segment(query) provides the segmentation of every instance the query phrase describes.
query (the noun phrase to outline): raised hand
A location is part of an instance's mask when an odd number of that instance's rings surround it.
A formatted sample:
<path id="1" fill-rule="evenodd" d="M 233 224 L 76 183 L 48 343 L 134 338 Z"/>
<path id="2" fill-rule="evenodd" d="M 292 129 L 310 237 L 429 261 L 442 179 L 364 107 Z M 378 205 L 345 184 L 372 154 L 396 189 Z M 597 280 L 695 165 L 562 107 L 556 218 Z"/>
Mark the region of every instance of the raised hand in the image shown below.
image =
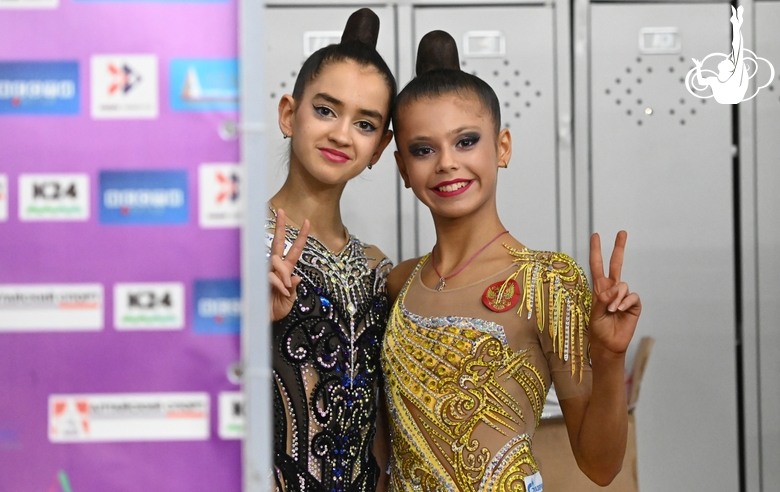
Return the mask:
<path id="1" fill-rule="evenodd" d="M 277 321 L 285 317 L 290 311 L 297 296 L 296 288 L 302 279 L 298 276 L 293 275 L 294 267 L 300 256 L 308 236 L 309 226 L 309 221 L 305 220 L 296 239 L 285 256 L 284 252 L 285 244 L 285 214 L 282 209 L 278 209 L 274 234 L 271 246 L 271 253 L 269 269 L 269 281 L 271 285 L 271 321 Z"/>
<path id="2" fill-rule="evenodd" d="M 590 316 L 589 333 L 591 347 L 605 349 L 615 354 L 623 354 L 627 349 L 635 330 L 641 310 L 641 302 L 638 294 L 630 292 L 628 285 L 620 280 L 627 234 L 624 230 L 617 234 L 614 248 L 610 260 L 608 277 L 604 275 L 600 238 L 598 234 L 592 234 L 591 241 L 590 263 L 593 282 L 593 302 Z"/>

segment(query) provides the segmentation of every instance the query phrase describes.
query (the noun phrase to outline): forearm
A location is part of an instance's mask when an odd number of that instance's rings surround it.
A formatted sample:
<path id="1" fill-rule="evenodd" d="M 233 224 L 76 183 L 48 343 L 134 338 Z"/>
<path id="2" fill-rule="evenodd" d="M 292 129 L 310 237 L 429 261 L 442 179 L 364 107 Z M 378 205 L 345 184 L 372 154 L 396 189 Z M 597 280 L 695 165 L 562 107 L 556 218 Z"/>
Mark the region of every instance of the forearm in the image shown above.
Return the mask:
<path id="1" fill-rule="evenodd" d="M 621 469 L 626 447 L 627 435 L 627 404 L 624 378 L 625 354 L 619 355 L 593 347 L 591 352 L 592 368 L 592 393 L 577 437 L 575 455 L 581 469 L 595 482 L 600 485 L 609 484 Z"/>

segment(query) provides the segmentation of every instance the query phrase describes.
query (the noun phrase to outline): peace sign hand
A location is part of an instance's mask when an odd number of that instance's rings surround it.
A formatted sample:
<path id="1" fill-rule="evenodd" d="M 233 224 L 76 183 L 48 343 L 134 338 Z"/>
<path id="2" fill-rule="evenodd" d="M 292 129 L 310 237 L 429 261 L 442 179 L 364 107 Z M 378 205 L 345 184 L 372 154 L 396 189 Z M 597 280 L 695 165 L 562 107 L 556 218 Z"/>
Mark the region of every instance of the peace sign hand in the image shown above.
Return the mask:
<path id="1" fill-rule="evenodd" d="M 617 235 L 613 252 L 610 259 L 609 270 L 609 276 L 605 277 L 601 249 L 600 236 L 594 233 L 591 237 L 590 267 L 593 279 L 593 303 L 591 309 L 589 332 L 592 347 L 603 348 L 617 355 L 625 353 L 634 333 L 641 310 L 641 302 L 638 294 L 629 292 L 628 284 L 620 281 L 627 233 L 621 230 Z"/>
<path id="2" fill-rule="evenodd" d="M 309 221 L 305 220 L 296 239 L 284 257 L 285 239 L 285 214 L 282 209 L 278 209 L 274 234 L 271 246 L 270 269 L 268 276 L 271 286 L 271 315 L 272 321 L 277 321 L 285 317 L 291 311 L 293 304 L 297 297 L 297 286 L 301 281 L 301 277 L 293 275 L 294 267 L 300 256 L 308 236 L 309 226 Z"/>

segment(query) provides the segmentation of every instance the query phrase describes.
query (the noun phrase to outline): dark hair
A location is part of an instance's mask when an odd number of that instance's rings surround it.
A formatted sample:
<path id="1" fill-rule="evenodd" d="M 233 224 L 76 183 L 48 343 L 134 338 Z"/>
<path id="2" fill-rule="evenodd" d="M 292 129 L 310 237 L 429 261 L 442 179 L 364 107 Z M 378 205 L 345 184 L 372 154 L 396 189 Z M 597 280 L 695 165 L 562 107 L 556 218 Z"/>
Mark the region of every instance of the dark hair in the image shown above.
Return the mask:
<path id="1" fill-rule="evenodd" d="M 320 49 L 311 55 L 304 63 L 298 74 L 293 90 L 292 97 L 297 100 L 301 98 L 308 83 L 314 79 L 324 67 L 331 63 L 351 60 L 362 66 L 373 66 L 383 75 L 390 93 L 389 108 L 393 108 L 397 90 L 395 78 L 384 60 L 376 50 L 376 46 L 379 30 L 379 18 L 373 11 L 367 8 L 362 8 L 351 15 L 348 20 L 339 44 L 330 45 Z M 389 117 L 385 123 L 385 131 L 389 128 L 390 121 Z"/>
<path id="2" fill-rule="evenodd" d="M 400 109 L 411 102 L 424 98 L 432 98 L 455 93 L 466 95 L 475 95 L 490 114 L 493 120 L 496 134 L 500 131 L 500 105 L 494 90 L 480 78 L 462 71 L 460 67 L 456 41 L 449 34 L 443 31 L 431 31 L 424 36 L 419 43 L 416 66 L 416 77 L 403 88 L 396 99 L 392 114 L 394 128 L 398 129 L 398 118 Z"/>

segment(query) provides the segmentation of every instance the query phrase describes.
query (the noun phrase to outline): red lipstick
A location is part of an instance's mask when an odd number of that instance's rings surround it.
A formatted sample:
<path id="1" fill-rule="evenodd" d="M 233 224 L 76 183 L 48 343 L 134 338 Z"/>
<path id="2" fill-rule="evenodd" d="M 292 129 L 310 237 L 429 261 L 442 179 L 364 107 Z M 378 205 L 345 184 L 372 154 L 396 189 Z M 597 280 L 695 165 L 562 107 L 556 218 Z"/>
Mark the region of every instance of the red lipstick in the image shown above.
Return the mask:
<path id="1" fill-rule="evenodd" d="M 322 155 L 328 160 L 335 163 L 344 163 L 349 160 L 349 156 L 342 152 L 334 149 L 328 148 L 319 148 Z"/>

